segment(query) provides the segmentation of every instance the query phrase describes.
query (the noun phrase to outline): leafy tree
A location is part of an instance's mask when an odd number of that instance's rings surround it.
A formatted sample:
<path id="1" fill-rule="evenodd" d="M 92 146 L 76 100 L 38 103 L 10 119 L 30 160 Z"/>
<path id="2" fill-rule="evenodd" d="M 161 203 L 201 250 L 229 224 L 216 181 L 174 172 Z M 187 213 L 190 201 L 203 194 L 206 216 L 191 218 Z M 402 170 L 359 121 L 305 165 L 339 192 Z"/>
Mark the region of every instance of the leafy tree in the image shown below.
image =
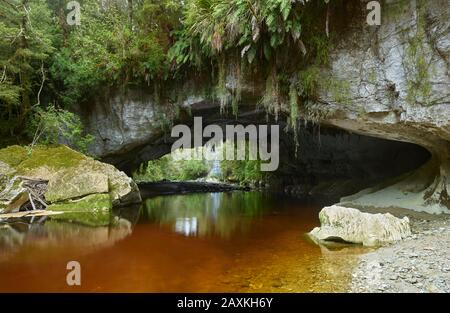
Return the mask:
<path id="1" fill-rule="evenodd" d="M 221 179 L 224 181 L 234 182 L 243 185 L 250 185 L 258 183 L 264 180 L 265 174 L 260 170 L 261 166 L 261 162 L 259 159 L 255 160 L 249 160 L 249 146 L 246 142 L 246 160 L 221 160 Z M 237 146 L 235 145 L 234 147 L 227 144 L 224 149 L 234 149 L 236 152 Z"/>
<path id="2" fill-rule="evenodd" d="M 45 144 L 53 144 L 62 142 L 84 153 L 88 153 L 88 146 L 94 139 L 92 135 L 84 134 L 83 126 L 79 117 L 73 113 L 62 109 L 58 109 L 53 106 L 49 106 L 45 110 L 39 107 L 36 108 L 34 113 L 30 120 L 27 130 L 33 139 L 30 145 L 31 148 L 38 143 Z"/>
<path id="3" fill-rule="evenodd" d="M 171 155 L 166 155 L 159 159 L 150 161 L 138 171 L 134 174 L 134 178 L 139 181 L 160 181 L 165 179 L 170 180 L 179 180 L 183 181 L 188 180 L 194 180 L 206 177 L 210 171 L 210 165 L 202 160 L 174 160 Z"/>
<path id="4" fill-rule="evenodd" d="M 36 112 L 50 112 L 54 110 L 70 110 L 73 105 L 87 105 L 92 97 L 113 87 L 119 88 L 127 85 L 152 86 L 163 103 L 172 103 L 169 84 L 206 73 L 209 93 L 213 89 L 212 97 L 219 98 L 223 110 L 230 104 L 236 115 L 241 97 L 241 87 L 244 79 L 264 79 L 267 86 L 259 104 L 277 117 L 281 111 L 290 113 L 290 123 L 294 128 L 300 113 L 299 107 L 314 95 L 320 78 L 315 72 L 308 72 L 306 68 L 312 64 L 318 68 L 327 62 L 328 35 L 328 0 L 303 1 L 299 0 L 79 0 L 82 9 L 81 26 L 69 26 L 66 22 L 66 0 L 0 0 L 0 133 L 1 137 L 23 139 L 25 126 L 28 121 L 42 115 Z M 236 80 L 236 89 L 227 88 L 225 78 L 231 74 Z M 332 4 L 344 1 L 336 0 Z"/>
<path id="5" fill-rule="evenodd" d="M 52 17 L 45 0 L 0 0 L 0 68 L 1 72 L 0 79 L 0 118 L 3 122 L 0 127 L 0 134 L 13 136 L 21 133 L 33 106 L 41 105 L 43 89 L 47 81 L 47 72 L 49 56 L 54 52 L 53 44 L 55 33 L 52 28 Z"/>
<path id="6" fill-rule="evenodd" d="M 63 103 L 70 104 L 89 99 L 100 86 L 135 84 L 143 83 L 147 84 L 166 78 L 168 66 L 167 51 L 172 44 L 171 31 L 179 25 L 178 15 L 181 1 L 171 0 L 112 1 L 105 6 L 98 0 L 86 0 L 81 3 L 83 9 L 81 25 L 70 30 L 64 45 L 56 55 L 52 70 L 54 77 L 59 80 L 64 88 L 62 94 Z"/>

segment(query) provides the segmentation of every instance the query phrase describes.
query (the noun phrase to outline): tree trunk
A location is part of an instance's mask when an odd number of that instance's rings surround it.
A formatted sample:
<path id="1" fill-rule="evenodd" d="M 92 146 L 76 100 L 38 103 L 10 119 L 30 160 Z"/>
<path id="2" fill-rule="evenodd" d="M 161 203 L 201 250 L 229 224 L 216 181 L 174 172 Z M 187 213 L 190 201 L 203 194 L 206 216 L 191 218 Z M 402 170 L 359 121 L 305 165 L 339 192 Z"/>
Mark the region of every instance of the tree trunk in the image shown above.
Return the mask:
<path id="1" fill-rule="evenodd" d="M 23 129 L 24 124 L 26 116 L 29 112 L 31 107 L 29 94 L 30 90 L 30 74 L 28 69 L 29 61 L 29 57 L 25 56 L 22 56 L 22 62 L 20 71 L 19 75 L 21 87 L 21 96 L 22 104 L 20 112 L 18 129 Z M 22 0 L 22 5 L 23 15 L 21 21 L 21 29 L 22 31 L 20 41 L 20 48 L 23 50 L 28 49 L 27 35 L 28 31 L 27 23 L 28 15 L 26 8 L 28 8 L 28 0 Z"/>
<path id="2" fill-rule="evenodd" d="M 134 30 L 133 29 L 133 0 L 127 0 L 128 6 L 128 19 L 130 31 Z"/>

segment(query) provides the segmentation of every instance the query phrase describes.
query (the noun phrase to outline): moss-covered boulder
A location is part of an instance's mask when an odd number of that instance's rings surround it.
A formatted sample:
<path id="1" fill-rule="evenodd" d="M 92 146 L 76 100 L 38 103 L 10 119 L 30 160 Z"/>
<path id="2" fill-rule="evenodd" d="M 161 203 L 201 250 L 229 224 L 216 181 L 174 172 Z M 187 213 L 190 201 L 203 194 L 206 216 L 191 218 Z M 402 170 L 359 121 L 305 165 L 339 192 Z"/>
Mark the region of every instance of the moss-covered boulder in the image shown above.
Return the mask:
<path id="1" fill-rule="evenodd" d="M 49 182 L 48 189 L 45 195 L 46 200 L 53 203 L 70 199 L 74 199 L 88 195 L 108 193 L 109 189 L 108 177 L 106 174 L 99 172 L 92 172 L 88 171 L 79 173 L 75 176 L 72 169 L 68 169 L 62 171 Z"/>
<path id="2" fill-rule="evenodd" d="M 134 181 L 124 173 L 118 170 L 114 166 L 97 161 L 93 159 L 62 145 L 38 146 L 31 150 L 20 146 L 11 146 L 0 150 L 0 212 L 11 211 L 10 203 L 23 191 L 20 182 L 22 177 L 48 181 L 47 191 L 45 193 L 45 201 L 59 208 L 65 207 L 65 211 L 79 209 L 94 211 L 98 209 L 98 199 L 102 199 L 100 207 L 109 209 L 114 206 L 139 203 L 141 199 L 138 188 Z"/>

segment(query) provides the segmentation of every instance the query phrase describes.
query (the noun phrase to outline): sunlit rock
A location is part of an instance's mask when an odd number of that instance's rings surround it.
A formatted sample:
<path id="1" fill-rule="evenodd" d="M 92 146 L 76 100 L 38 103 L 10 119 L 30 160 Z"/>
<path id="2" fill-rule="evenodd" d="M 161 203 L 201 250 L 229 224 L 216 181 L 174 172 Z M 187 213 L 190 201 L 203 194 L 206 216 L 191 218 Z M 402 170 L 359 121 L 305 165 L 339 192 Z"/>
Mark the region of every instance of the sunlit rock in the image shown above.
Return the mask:
<path id="1" fill-rule="evenodd" d="M 109 188 L 108 185 L 108 176 L 102 173 L 96 172 L 81 172 L 74 176 L 73 169 L 72 169 L 63 170 L 62 172 L 49 182 L 48 189 L 45 195 L 46 199 L 50 202 L 56 202 L 81 197 L 91 194 L 104 193 L 108 193 Z"/>
<path id="2" fill-rule="evenodd" d="M 0 213 L 6 213 L 17 212 L 23 204 L 28 201 L 28 195 L 27 191 L 23 186 L 21 180 L 15 177 L 4 184 L 3 188 L 0 192 Z"/>
<path id="3" fill-rule="evenodd" d="M 335 205 L 323 208 L 319 214 L 319 218 L 322 226 L 314 228 L 309 234 L 313 240 L 321 243 L 329 241 L 342 241 L 350 243 L 362 244 L 365 246 L 374 246 L 381 245 L 401 240 L 411 235 L 411 233 L 408 216 L 401 219 L 397 218 L 390 214 L 375 214 L 365 213 L 355 209 Z"/>

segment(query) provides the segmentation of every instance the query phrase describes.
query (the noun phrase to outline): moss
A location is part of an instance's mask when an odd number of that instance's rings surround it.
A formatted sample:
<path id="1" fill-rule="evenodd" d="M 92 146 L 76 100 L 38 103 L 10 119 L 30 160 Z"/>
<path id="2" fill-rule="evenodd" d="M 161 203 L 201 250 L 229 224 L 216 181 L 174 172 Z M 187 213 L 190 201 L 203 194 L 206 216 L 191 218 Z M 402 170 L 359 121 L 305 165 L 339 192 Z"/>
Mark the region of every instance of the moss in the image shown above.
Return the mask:
<path id="1" fill-rule="evenodd" d="M 65 212 L 62 214 L 52 216 L 52 219 L 70 221 L 79 223 L 90 226 L 104 226 L 110 224 L 112 203 L 109 194 L 97 194 L 88 196 L 81 199 L 63 202 L 50 205 L 46 210 L 61 212 Z"/>
<path id="2" fill-rule="evenodd" d="M 56 145 L 54 146 L 40 146 L 33 148 L 30 154 L 26 159 L 21 162 L 17 169 L 22 172 L 28 170 L 34 169 L 43 166 L 47 166 L 54 169 L 58 169 L 74 167 L 78 165 L 82 160 L 86 160 L 88 158 L 82 154 L 75 151 L 65 146 L 61 145 Z"/>
<path id="3" fill-rule="evenodd" d="M 28 152 L 26 148 L 21 146 L 15 145 L 5 148 L 0 150 L 0 161 L 1 161 L 7 164 L 12 167 L 16 167 L 28 157 Z"/>
<path id="4" fill-rule="evenodd" d="M 263 96 L 262 97 L 259 102 L 259 105 L 265 109 L 267 113 L 275 115 L 275 120 L 278 120 L 279 113 L 280 113 L 283 102 L 283 96 L 280 90 L 281 86 L 280 85 L 280 79 L 278 75 L 277 71 L 275 67 L 273 67 L 270 73 L 267 78 Z"/>
<path id="5" fill-rule="evenodd" d="M 325 35 L 321 34 L 315 34 L 308 38 L 308 42 L 310 43 L 314 50 L 314 57 L 315 55 L 314 63 L 318 65 L 327 65 L 329 61 L 329 53 L 330 47 L 331 47 L 329 38 Z"/>
<path id="6" fill-rule="evenodd" d="M 383 16 L 387 19 L 392 20 L 397 19 L 402 15 L 408 12 L 408 8 L 413 3 L 409 0 L 398 0 L 393 2 L 389 1 L 383 1 L 385 2 L 381 5 L 382 11 L 382 16 Z"/>
<path id="7" fill-rule="evenodd" d="M 215 95 L 219 100 L 220 107 L 220 111 L 222 114 L 226 112 L 226 109 L 228 105 L 232 102 L 232 96 L 226 87 L 226 72 L 225 63 L 224 59 L 221 59 L 218 64 L 218 80 L 217 84 L 215 88 Z"/>
<path id="8" fill-rule="evenodd" d="M 87 196 L 77 200 L 72 200 L 64 202 L 56 203 L 51 205 L 46 209 L 53 211 L 61 211 L 66 212 L 71 211 L 82 212 L 105 211 L 105 210 L 110 211 L 112 206 L 111 203 L 110 195 L 105 193 L 106 194 L 95 194 Z"/>
<path id="9" fill-rule="evenodd" d="M 327 215 L 321 211 L 319 214 L 319 219 L 321 226 L 329 225 L 330 223 L 330 222 Z"/>
<path id="10" fill-rule="evenodd" d="M 323 90 L 328 92 L 333 100 L 338 104 L 342 104 L 346 105 L 350 103 L 351 97 L 350 83 L 347 81 L 332 77 L 325 77 L 322 74 L 319 66 L 313 65 L 299 72 L 299 78 L 297 86 L 298 94 L 303 98 L 307 100 L 314 101 L 318 99 L 319 90 Z"/>
<path id="11" fill-rule="evenodd" d="M 311 66 L 299 72 L 299 84 L 298 88 L 299 94 L 308 99 L 313 100 L 317 98 L 318 93 L 318 89 L 322 80 L 320 73 L 320 68 L 317 66 Z"/>
<path id="12" fill-rule="evenodd" d="M 377 82 L 377 74 L 375 69 L 371 69 L 368 74 L 368 82 L 371 84 L 375 85 Z"/>
<path id="13" fill-rule="evenodd" d="M 290 124 L 296 134 L 297 126 L 297 121 L 299 117 L 299 109 L 298 111 L 299 101 L 298 92 L 296 86 L 293 84 L 291 84 L 289 91 L 290 114 Z"/>
<path id="14" fill-rule="evenodd" d="M 331 94 L 332 99 L 337 103 L 346 105 L 350 104 L 351 97 L 350 88 L 350 84 L 348 81 L 336 79 L 335 78 L 331 78 L 325 81 L 325 87 Z"/>
<path id="15" fill-rule="evenodd" d="M 56 169 L 58 169 L 76 166 L 80 161 L 86 159 L 84 155 L 73 150 L 63 145 L 45 146 L 37 146 L 32 149 L 29 149 L 25 147 L 14 145 L 0 150 L 0 161 L 1 161 L 20 171 L 22 171 L 37 168 L 41 166 L 47 166 Z"/>
<path id="16" fill-rule="evenodd" d="M 427 40 L 426 35 L 426 22 L 425 18 L 426 14 L 426 6 L 423 1 L 419 1 L 416 9 L 417 15 L 417 30 L 413 37 L 409 38 L 405 56 L 405 68 L 407 75 L 407 102 L 413 105 L 417 103 L 427 106 L 433 105 L 433 103 L 429 100 L 432 89 L 430 78 L 431 60 L 427 60 L 426 44 Z"/>

